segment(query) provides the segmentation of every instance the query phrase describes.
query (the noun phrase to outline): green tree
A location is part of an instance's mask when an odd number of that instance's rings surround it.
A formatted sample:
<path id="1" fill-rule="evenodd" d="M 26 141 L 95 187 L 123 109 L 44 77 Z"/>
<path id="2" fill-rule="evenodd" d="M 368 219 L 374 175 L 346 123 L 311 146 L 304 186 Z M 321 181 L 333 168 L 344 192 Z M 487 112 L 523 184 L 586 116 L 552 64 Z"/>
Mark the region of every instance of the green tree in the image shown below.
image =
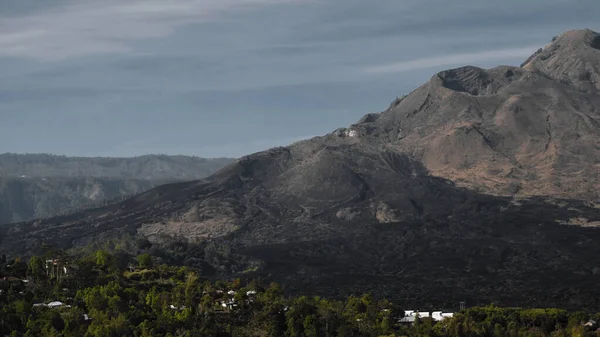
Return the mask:
<path id="1" fill-rule="evenodd" d="M 316 315 L 307 315 L 304 320 L 303 324 L 304 334 L 305 337 L 318 337 L 318 333 L 319 329 L 318 326 L 318 322 L 315 316 Z"/>
<path id="2" fill-rule="evenodd" d="M 414 326 L 414 330 L 415 336 L 425 337 L 434 336 L 434 331 L 433 329 L 434 323 L 432 319 L 428 317 L 422 319 L 417 317 L 415 320 Z"/>
<path id="3" fill-rule="evenodd" d="M 138 255 L 137 258 L 138 263 L 139 267 L 144 268 L 152 268 L 153 263 L 151 254 L 145 253 L 144 254 Z"/>
<path id="4" fill-rule="evenodd" d="M 502 337 L 506 336 L 506 333 L 503 327 L 499 324 L 495 324 L 494 329 L 494 337 Z"/>
<path id="5" fill-rule="evenodd" d="M 110 266 L 112 257 L 110 253 L 105 250 L 97 250 L 94 255 L 95 259 L 95 264 L 99 267 L 104 268 L 105 270 Z"/>
<path id="6" fill-rule="evenodd" d="M 43 259 L 37 256 L 32 256 L 29 261 L 27 271 L 28 276 L 38 281 L 42 279 L 46 276 L 46 270 L 45 265 Z"/>
<path id="7" fill-rule="evenodd" d="M 199 278 L 195 272 L 189 272 L 186 278 L 185 285 L 185 300 L 186 306 L 191 307 L 196 303 L 197 303 L 200 297 L 199 288 Z"/>

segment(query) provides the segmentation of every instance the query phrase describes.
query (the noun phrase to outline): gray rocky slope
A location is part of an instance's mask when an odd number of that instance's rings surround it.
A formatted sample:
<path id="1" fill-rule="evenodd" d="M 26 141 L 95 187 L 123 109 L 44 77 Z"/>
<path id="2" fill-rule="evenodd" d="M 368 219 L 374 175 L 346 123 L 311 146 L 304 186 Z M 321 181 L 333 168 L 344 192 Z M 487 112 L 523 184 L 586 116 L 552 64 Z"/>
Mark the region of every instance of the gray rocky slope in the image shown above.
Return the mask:
<path id="1" fill-rule="evenodd" d="M 411 304 L 453 305 L 462 300 L 477 303 L 591 308 L 600 304 L 594 290 L 599 284 L 600 212 L 597 202 L 600 130 L 600 64 L 599 35 L 589 30 L 566 32 L 520 67 L 503 66 L 488 70 L 466 67 L 441 72 L 406 97 L 396 100 L 385 112 L 367 115 L 356 124 L 307 141 L 246 156 L 204 180 L 161 186 L 120 203 L 67 216 L 2 228 L 0 250 L 16 254 L 32 252 L 43 242 L 66 249 L 128 234 L 145 236 L 157 244 L 165 235 L 195 242 L 205 240 L 226 243 L 238 254 L 262 263 L 261 275 L 284 283 L 288 290 L 333 296 L 366 290 Z"/>

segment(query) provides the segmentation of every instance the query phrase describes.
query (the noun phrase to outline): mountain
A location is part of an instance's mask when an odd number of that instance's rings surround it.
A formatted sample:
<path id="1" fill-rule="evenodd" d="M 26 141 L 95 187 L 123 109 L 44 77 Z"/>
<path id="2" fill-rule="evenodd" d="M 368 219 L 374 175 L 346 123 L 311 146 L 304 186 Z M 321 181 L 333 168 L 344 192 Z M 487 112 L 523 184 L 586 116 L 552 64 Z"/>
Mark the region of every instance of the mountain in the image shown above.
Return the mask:
<path id="1" fill-rule="evenodd" d="M 165 180 L 148 180 L 118 179 L 66 177 L 34 178 L 0 177 L 0 223 L 10 223 L 38 218 L 42 218 L 83 209 L 98 204 L 117 201 L 121 198 L 129 197 L 166 182 Z"/>
<path id="2" fill-rule="evenodd" d="M 203 178 L 213 173 L 217 170 L 234 161 L 234 158 L 206 158 L 178 155 L 174 156 L 162 155 L 149 155 L 127 158 L 101 157 L 72 157 L 44 154 L 18 154 L 6 153 L 0 155 L 0 177 L 62 177 L 104 178 L 123 179 L 154 180 L 191 180 Z"/>
<path id="3" fill-rule="evenodd" d="M 600 40 L 598 34 L 588 30 L 566 32 L 529 59 L 522 68 L 503 66 L 488 70 L 466 67 L 441 72 L 405 98 L 397 100 L 384 114 L 375 115 L 352 127 L 362 138 L 375 139 L 399 152 L 408 153 L 418 160 L 434 175 L 449 179 L 462 186 L 488 193 L 503 195 L 549 195 L 569 198 L 600 199 L 600 92 Z"/>
<path id="4" fill-rule="evenodd" d="M 255 269 L 258 275 L 284 283 L 287 290 L 334 296 L 366 291 L 400 301 L 405 305 L 455 306 L 459 301 L 482 304 L 594 308 L 600 304 L 594 293 L 599 281 L 600 206 L 597 199 L 600 102 L 598 34 L 587 30 L 566 32 L 529 59 L 522 67 L 503 66 L 488 70 L 466 67 L 441 72 L 406 97 L 396 99 L 386 111 L 367 115 L 355 124 L 313 139 L 243 157 L 204 180 L 163 185 L 122 202 L 56 218 L 0 227 L 0 250 L 14 255 L 35 252 L 43 242 L 61 248 L 79 247 L 129 235 L 145 237 L 158 247 L 169 237 L 202 246 L 209 242 L 214 248 L 197 250 L 183 263 L 198 259 L 210 264 L 217 244 L 231 261 L 233 255 L 245 264 L 212 264 L 220 275 L 239 275 Z"/>
<path id="5" fill-rule="evenodd" d="M 134 195 L 164 183 L 182 180 L 192 180 L 206 177 L 227 164 L 231 163 L 233 159 L 223 158 L 209 159 L 194 157 L 178 156 L 150 155 L 132 158 L 94 158 L 70 157 L 42 154 L 30 154 L 24 155 L 7 153 L 0 155 L 0 223 L 8 223 L 27 220 L 70 212 Z"/>

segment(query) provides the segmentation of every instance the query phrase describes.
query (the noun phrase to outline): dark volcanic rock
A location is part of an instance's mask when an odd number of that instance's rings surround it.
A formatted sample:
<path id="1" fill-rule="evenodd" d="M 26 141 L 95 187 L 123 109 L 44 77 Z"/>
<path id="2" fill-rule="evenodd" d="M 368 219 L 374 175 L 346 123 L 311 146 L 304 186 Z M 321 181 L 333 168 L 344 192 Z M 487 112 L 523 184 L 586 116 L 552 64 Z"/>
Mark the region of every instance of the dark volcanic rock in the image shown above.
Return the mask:
<path id="1" fill-rule="evenodd" d="M 596 258 L 600 252 L 600 208 L 592 201 L 597 198 L 600 131 L 598 120 L 599 93 L 594 85 L 567 82 L 540 67 L 520 68 L 503 66 L 489 70 L 468 67 L 442 72 L 409 95 L 394 102 L 387 111 L 366 116 L 359 123 L 324 136 L 244 157 L 205 180 L 161 186 L 123 202 L 69 216 L 2 228 L 0 250 L 14 254 L 32 252 L 43 242 L 67 248 L 129 233 L 143 235 L 156 242 L 163 236 L 182 237 L 191 241 L 206 239 L 231 245 L 233 251 L 263 262 L 262 276 L 284 282 L 288 290 L 317 293 L 330 296 L 368 291 L 402 301 L 405 305 L 453 305 L 465 299 L 471 304 L 495 302 L 506 305 L 557 306 L 589 309 L 600 304 L 594 293 L 598 283 Z M 577 49 L 590 57 L 593 43 Z M 539 54 L 528 63 L 537 65 Z"/>

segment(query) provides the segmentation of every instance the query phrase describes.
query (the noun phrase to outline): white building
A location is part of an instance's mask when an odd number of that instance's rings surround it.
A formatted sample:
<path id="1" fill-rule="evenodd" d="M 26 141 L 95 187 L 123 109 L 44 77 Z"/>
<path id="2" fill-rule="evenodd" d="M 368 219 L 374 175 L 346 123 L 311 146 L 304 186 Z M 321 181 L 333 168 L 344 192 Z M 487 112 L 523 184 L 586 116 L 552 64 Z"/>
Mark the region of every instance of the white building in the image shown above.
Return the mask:
<path id="1" fill-rule="evenodd" d="M 222 301 L 221 304 L 222 307 L 227 309 L 232 310 L 238 306 L 233 299 L 229 299 L 231 300 Z"/>
<path id="2" fill-rule="evenodd" d="M 407 323 L 414 324 L 417 317 L 421 319 L 424 318 L 430 318 L 437 322 L 444 320 L 444 319 L 453 317 L 453 313 L 445 313 L 441 311 L 435 311 L 431 312 L 425 311 L 405 310 L 403 318 L 399 320 L 399 323 Z"/>

